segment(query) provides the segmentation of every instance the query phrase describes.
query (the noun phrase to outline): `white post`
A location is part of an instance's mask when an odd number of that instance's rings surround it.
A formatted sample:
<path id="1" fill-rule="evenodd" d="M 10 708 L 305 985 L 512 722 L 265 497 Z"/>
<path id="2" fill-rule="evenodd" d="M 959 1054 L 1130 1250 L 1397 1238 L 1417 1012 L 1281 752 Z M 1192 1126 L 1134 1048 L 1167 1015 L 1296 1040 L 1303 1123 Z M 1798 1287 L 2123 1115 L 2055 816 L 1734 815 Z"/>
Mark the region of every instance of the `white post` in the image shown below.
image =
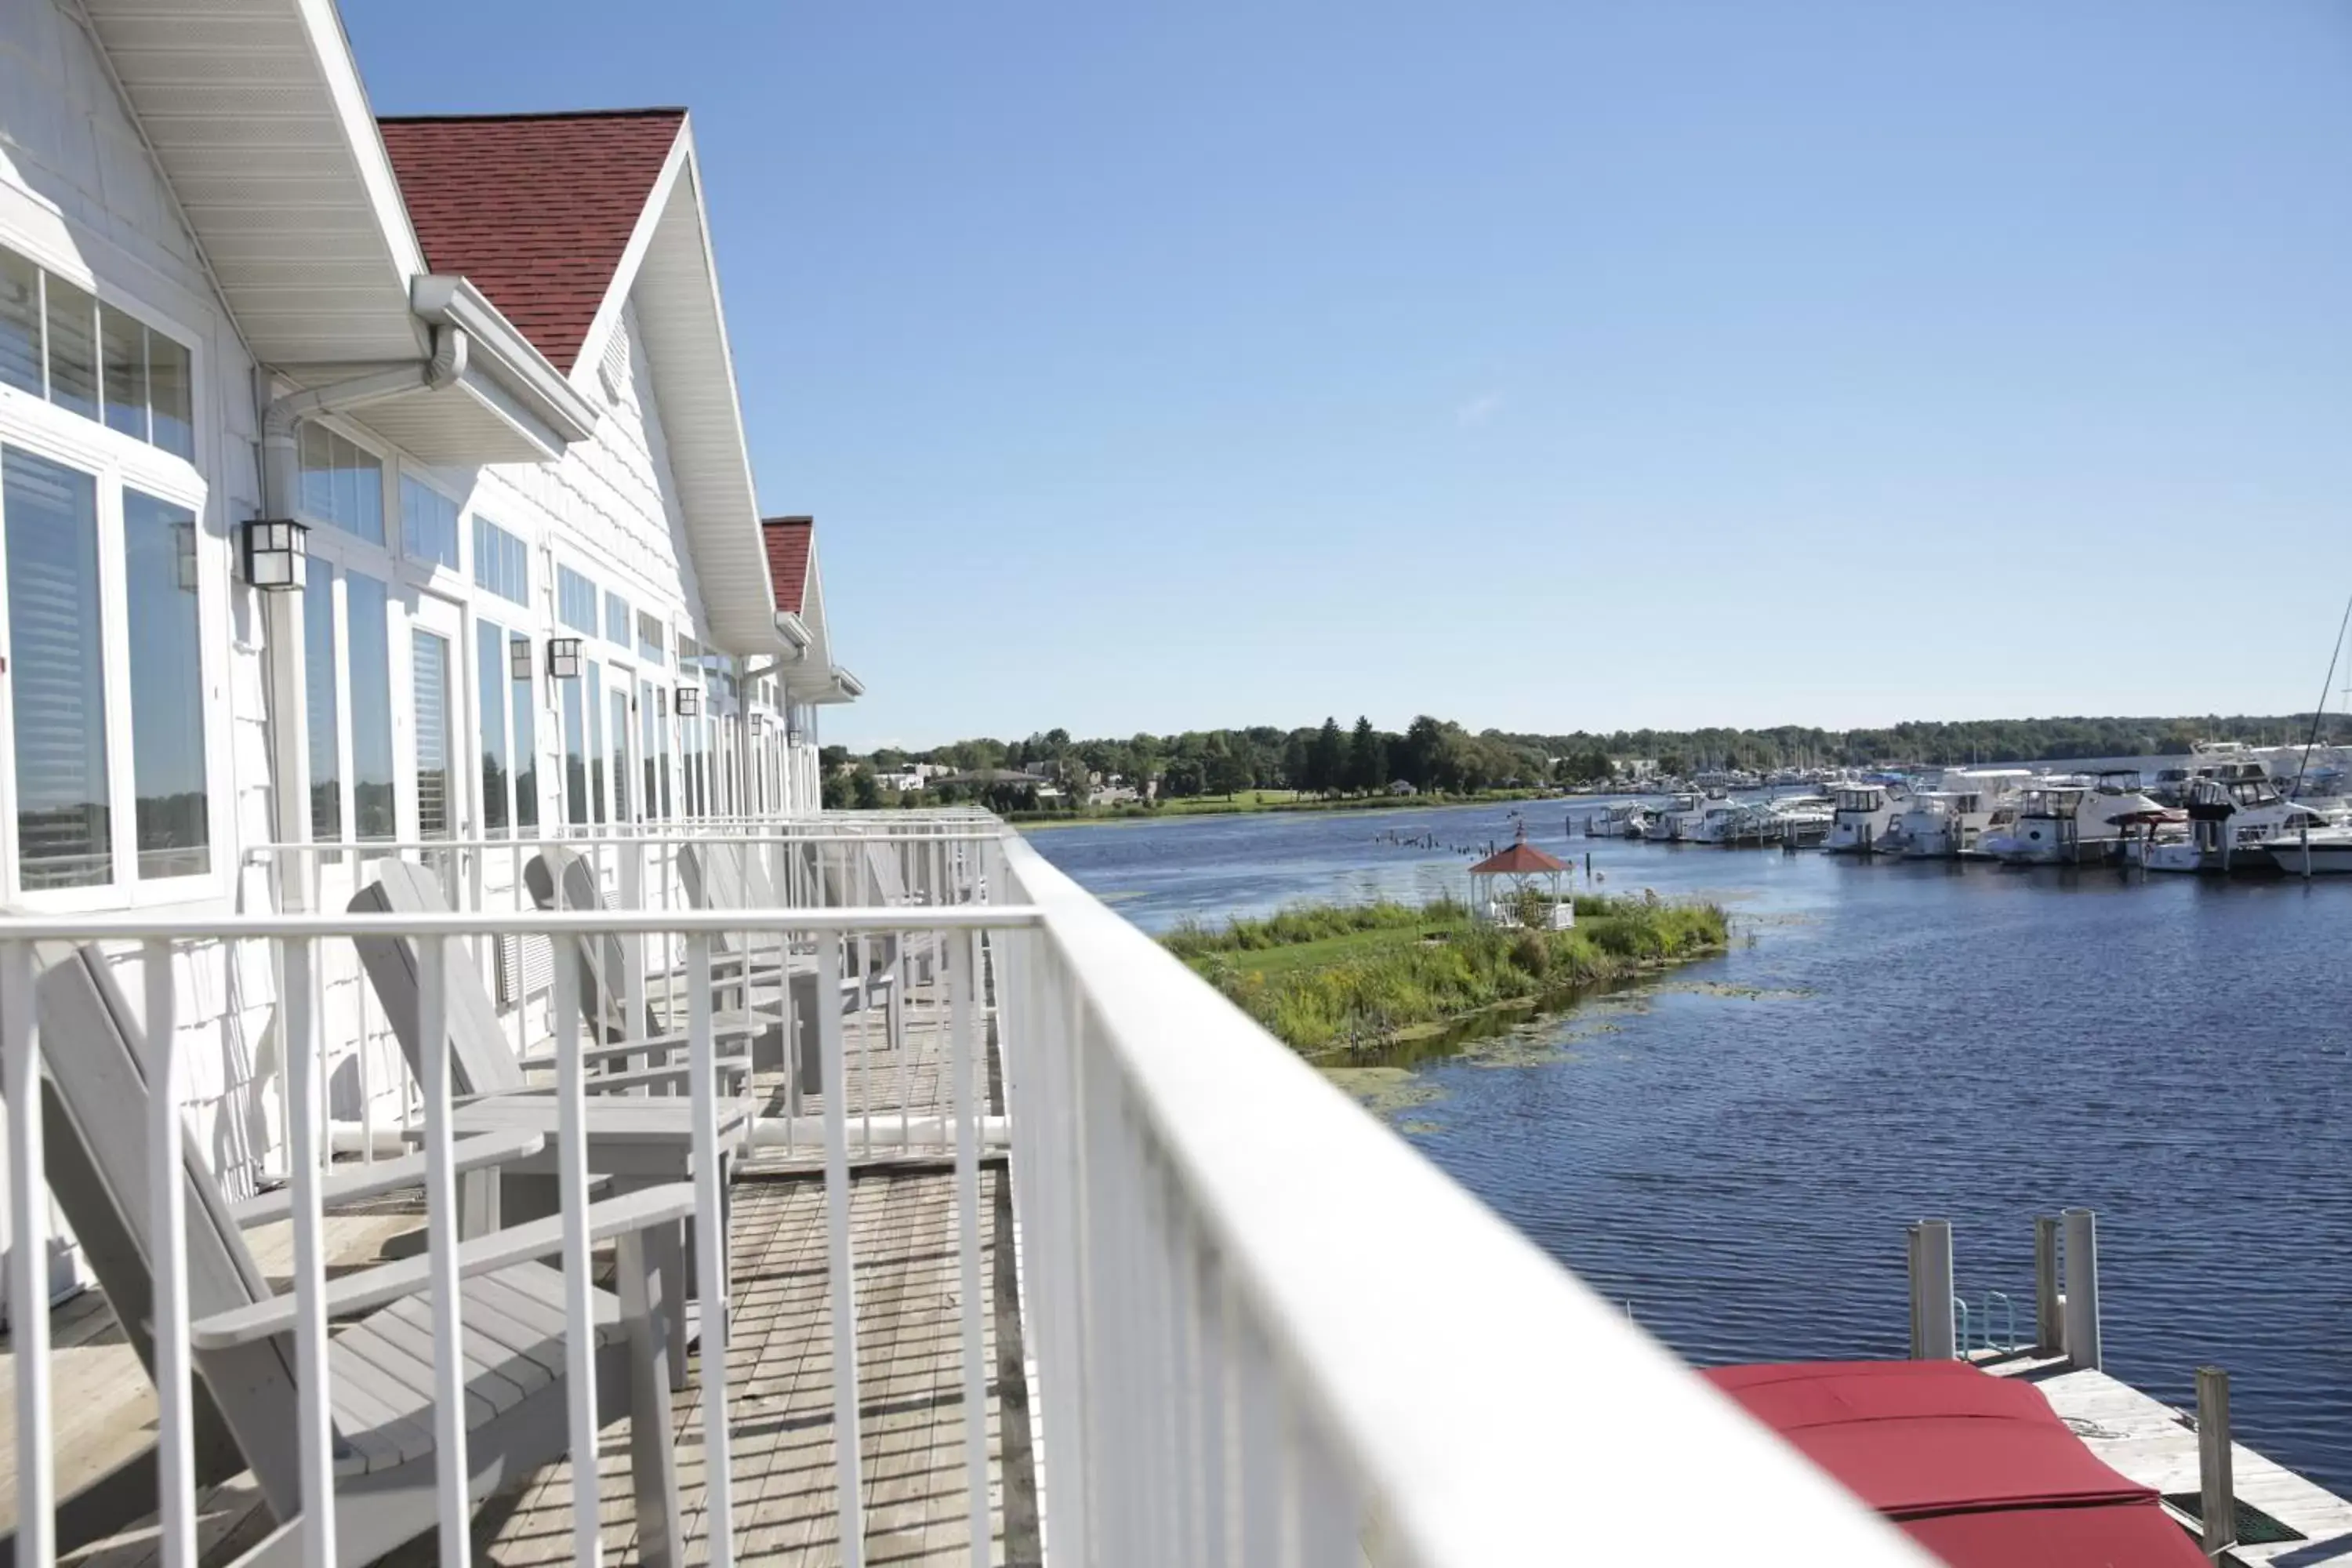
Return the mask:
<path id="1" fill-rule="evenodd" d="M 2063 1251 L 2065 1344 L 2068 1356 L 2074 1367 L 2096 1370 L 2102 1367 L 2095 1211 L 2076 1206 L 2063 1211 L 2064 1243 Z"/>
<path id="2" fill-rule="evenodd" d="M 1927 1219 L 1908 1227 L 1912 1322 L 1912 1360 L 1949 1360 L 1957 1355 L 1953 1304 L 1954 1268 L 1950 1222 Z"/>

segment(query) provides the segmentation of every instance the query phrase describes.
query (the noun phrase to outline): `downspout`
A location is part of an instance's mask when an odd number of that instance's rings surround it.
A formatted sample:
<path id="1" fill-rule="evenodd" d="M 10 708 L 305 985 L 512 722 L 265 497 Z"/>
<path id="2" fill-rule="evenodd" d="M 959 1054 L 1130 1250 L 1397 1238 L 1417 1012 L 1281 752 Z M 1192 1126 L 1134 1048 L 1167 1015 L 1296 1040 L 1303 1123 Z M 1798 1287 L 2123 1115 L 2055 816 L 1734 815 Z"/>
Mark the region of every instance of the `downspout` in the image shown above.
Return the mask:
<path id="1" fill-rule="evenodd" d="M 261 516 L 293 518 L 299 488 L 299 424 L 308 418 L 345 412 L 421 390 L 436 391 L 454 384 L 466 371 L 468 349 L 465 333 L 452 327 L 433 328 L 434 355 L 423 363 L 402 364 L 325 386 L 289 394 L 267 404 L 261 413 Z M 303 593 L 274 592 L 262 595 L 272 777 L 274 781 L 273 836 L 279 844 L 308 843 L 310 838 L 309 744 L 303 666 L 305 637 Z M 310 900 L 308 867 L 282 858 L 276 868 L 279 909 L 289 912 L 307 910 Z"/>

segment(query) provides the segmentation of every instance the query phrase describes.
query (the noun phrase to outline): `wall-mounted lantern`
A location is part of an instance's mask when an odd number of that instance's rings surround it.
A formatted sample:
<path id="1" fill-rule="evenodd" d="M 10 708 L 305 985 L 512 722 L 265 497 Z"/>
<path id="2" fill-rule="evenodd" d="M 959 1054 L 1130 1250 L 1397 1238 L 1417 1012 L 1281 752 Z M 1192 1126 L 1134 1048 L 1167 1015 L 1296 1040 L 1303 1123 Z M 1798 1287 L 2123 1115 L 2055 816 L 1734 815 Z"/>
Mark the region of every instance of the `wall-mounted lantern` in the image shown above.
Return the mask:
<path id="1" fill-rule="evenodd" d="M 548 642 L 548 667 L 551 679 L 566 680 L 577 679 L 581 672 L 581 654 L 582 639 L 578 637 L 551 637 Z"/>
<path id="2" fill-rule="evenodd" d="M 243 561 L 246 582 L 263 591 L 288 591 L 305 586 L 308 525 L 288 519 L 256 519 L 243 523 Z"/>
<path id="3" fill-rule="evenodd" d="M 765 728 L 766 717 L 763 713 L 755 710 L 748 716 L 748 731 L 754 737 L 760 736 Z"/>
<path id="4" fill-rule="evenodd" d="M 692 719 L 700 716 L 702 693 L 698 686 L 680 685 L 676 691 L 676 712 L 680 719 Z"/>
<path id="5" fill-rule="evenodd" d="M 534 673 L 533 647 L 529 638 L 517 637 L 509 639 L 510 677 L 514 681 L 527 683 L 532 679 Z"/>

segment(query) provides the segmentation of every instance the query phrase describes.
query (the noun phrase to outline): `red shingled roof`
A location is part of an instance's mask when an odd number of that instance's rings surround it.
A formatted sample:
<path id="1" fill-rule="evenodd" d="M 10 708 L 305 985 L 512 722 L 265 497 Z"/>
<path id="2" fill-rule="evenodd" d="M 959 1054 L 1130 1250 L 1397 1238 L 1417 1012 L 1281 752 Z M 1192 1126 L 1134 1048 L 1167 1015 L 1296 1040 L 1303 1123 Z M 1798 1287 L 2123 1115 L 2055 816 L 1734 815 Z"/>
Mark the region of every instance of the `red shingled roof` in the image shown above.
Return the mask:
<path id="1" fill-rule="evenodd" d="M 677 108 L 617 111 L 383 119 L 378 123 L 415 229 L 432 270 L 466 276 L 558 370 L 570 374 L 687 114 Z"/>
<path id="2" fill-rule="evenodd" d="M 776 607 L 779 611 L 797 615 L 802 612 L 805 598 L 806 580 L 813 552 L 814 518 L 803 516 L 763 519 L 763 532 Z"/>

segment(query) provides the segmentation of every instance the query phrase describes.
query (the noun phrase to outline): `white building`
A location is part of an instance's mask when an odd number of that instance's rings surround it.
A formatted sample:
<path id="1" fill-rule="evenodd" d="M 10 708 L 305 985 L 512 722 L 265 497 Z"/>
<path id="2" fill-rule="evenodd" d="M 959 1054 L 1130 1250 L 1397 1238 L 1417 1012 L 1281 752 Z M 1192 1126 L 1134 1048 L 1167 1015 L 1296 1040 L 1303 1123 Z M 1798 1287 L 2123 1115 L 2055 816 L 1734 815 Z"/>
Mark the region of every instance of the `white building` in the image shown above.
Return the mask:
<path id="1" fill-rule="evenodd" d="M 329 6 L 266 0 L 231 29 L 204 8 L 20 0 L 0 12 L 0 620 L 7 673 L 0 693 L 0 887 L 20 910 L 242 910 L 348 894 L 348 883 L 275 882 L 263 845 L 415 840 L 815 809 L 815 710 L 860 689 L 835 666 L 809 521 L 761 525 L 738 404 L 691 125 L 682 110 L 377 121 Z M 230 1181 L 244 1184 L 276 1160 L 267 979 L 221 969 L 180 976 L 201 1126 Z M 307 524 L 307 584 L 265 592 L 243 556 L 253 519 Z"/>

